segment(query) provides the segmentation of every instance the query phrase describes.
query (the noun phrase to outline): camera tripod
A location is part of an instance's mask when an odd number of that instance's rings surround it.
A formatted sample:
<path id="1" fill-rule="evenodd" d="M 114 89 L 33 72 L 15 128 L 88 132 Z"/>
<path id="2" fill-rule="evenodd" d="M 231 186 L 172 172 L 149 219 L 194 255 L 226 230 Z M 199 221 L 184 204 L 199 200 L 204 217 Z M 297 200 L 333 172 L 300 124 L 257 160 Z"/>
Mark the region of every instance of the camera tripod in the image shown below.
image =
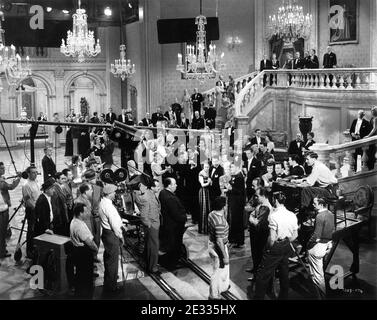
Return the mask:
<path id="1" fill-rule="evenodd" d="M 12 229 L 14 229 L 20 231 L 21 231 L 21 229 L 16 227 L 12 227 L 11 228 L 10 223 L 13 219 L 17 213 L 21 208 L 24 204 L 24 200 L 22 199 L 20 202 L 20 203 L 17 208 L 14 209 L 14 213 L 12 215 L 9 219 L 8 221 L 7 238 L 10 238 L 12 234 Z"/>

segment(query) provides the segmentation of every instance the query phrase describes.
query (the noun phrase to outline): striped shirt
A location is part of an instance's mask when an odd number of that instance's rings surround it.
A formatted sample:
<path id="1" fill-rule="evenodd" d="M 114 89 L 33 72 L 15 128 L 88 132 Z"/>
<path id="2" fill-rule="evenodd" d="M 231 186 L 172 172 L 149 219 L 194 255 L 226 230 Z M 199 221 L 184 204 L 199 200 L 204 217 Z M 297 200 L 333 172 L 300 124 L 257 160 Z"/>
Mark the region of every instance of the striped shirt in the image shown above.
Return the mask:
<path id="1" fill-rule="evenodd" d="M 209 214 L 208 219 L 208 226 L 209 240 L 215 244 L 218 239 L 222 239 L 222 240 L 225 245 L 228 241 L 229 226 L 226 219 L 223 214 L 218 214 L 214 211 L 213 211 Z"/>

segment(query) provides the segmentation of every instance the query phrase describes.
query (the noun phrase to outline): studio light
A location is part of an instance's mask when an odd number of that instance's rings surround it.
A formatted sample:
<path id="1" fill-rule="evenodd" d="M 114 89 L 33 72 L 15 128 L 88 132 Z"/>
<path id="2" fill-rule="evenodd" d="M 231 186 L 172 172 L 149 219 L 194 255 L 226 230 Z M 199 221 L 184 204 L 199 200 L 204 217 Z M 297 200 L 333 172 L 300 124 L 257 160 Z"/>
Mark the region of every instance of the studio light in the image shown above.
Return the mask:
<path id="1" fill-rule="evenodd" d="M 53 11 L 52 10 L 52 8 L 50 7 L 46 7 L 46 11 L 49 12 Z"/>

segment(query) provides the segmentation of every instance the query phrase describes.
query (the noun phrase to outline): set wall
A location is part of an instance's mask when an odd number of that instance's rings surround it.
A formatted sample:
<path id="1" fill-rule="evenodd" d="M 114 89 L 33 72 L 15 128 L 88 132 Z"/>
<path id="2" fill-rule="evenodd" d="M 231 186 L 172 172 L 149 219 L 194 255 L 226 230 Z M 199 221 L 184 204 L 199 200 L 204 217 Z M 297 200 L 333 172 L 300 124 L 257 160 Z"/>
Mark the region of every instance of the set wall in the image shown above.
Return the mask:
<path id="1" fill-rule="evenodd" d="M 218 53 L 224 52 L 224 63 L 227 65 L 222 73 L 227 80 L 229 73 L 235 77 L 241 76 L 254 70 L 254 0 L 234 0 L 230 1 L 218 1 L 218 12 L 220 33 L 220 37 L 219 41 L 215 41 Z M 181 99 L 185 88 L 187 88 L 191 93 L 196 86 L 202 92 L 215 86 L 215 80 L 208 80 L 201 84 L 197 81 L 192 81 L 182 80 L 178 71 L 176 71 L 177 59 L 177 54 L 183 51 L 183 45 L 179 44 L 167 44 L 161 45 L 162 51 L 162 103 L 165 109 L 169 105 L 174 102 L 175 98 Z M 191 18 L 199 15 L 199 1 L 169 0 L 161 0 L 161 19 L 184 18 Z M 203 15 L 212 17 L 216 15 L 216 0 L 203 1 Z M 228 48 L 227 41 L 232 36 L 237 36 L 243 41 L 239 48 L 233 49 Z"/>
<path id="2" fill-rule="evenodd" d="M 370 1 L 376 1 L 374 0 L 359 0 L 359 17 L 358 15 L 359 27 L 358 36 L 359 40 L 357 44 L 348 44 L 332 45 L 334 52 L 337 54 L 338 66 L 351 65 L 358 67 L 371 67 L 371 32 L 370 28 L 371 24 L 371 11 L 370 13 L 371 6 Z M 318 28 L 319 40 L 320 63 L 322 63 L 322 58 L 329 43 L 330 35 L 329 36 L 328 22 L 329 0 L 318 0 L 319 20 Z"/>

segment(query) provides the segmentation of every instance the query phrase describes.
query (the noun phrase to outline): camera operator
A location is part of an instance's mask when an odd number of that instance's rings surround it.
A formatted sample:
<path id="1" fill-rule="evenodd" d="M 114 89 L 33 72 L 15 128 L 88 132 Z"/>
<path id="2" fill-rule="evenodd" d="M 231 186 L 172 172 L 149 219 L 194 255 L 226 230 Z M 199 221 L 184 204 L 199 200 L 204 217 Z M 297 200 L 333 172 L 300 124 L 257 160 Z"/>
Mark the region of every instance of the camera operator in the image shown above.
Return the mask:
<path id="1" fill-rule="evenodd" d="M 296 214 L 286 209 L 285 205 L 286 197 L 282 192 L 277 192 L 273 194 L 273 203 L 275 210 L 270 214 L 269 223 L 270 232 L 267 243 L 266 248 L 264 252 L 263 257 L 256 275 L 256 280 L 255 299 L 264 299 L 267 287 L 277 268 L 279 268 L 280 290 L 279 299 L 288 299 L 289 279 L 289 274 L 288 259 L 292 251 L 290 243 L 296 239 L 298 227 Z"/>
<path id="2" fill-rule="evenodd" d="M 9 190 L 14 190 L 18 185 L 20 181 L 21 177 L 19 176 L 10 184 L 6 182 L 3 176 L 5 172 L 5 167 L 3 162 L 0 162 L 0 258 L 4 258 L 10 256 L 6 249 L 6 237 L 8 225 L 9 215 L 9 208 L 11 207 L 11 203 L 10 199 Z"/>
<path id="3" fill-rule="evenodd" d="M 103 196 L 100 203 L 99 208 L 102 230 L 102 240 L 105 249 L 104 254 L 104 293 L 115 294 L 121 289 L 117 285 L 117 281 L 119 261 L 120 247 L 124 243 L 122 230 L 123 226 L 121 218 L 117 210 L 112 201 L 114 200 L 117 187 L 114 185 L 108 184 L 103 187 Z"/>

